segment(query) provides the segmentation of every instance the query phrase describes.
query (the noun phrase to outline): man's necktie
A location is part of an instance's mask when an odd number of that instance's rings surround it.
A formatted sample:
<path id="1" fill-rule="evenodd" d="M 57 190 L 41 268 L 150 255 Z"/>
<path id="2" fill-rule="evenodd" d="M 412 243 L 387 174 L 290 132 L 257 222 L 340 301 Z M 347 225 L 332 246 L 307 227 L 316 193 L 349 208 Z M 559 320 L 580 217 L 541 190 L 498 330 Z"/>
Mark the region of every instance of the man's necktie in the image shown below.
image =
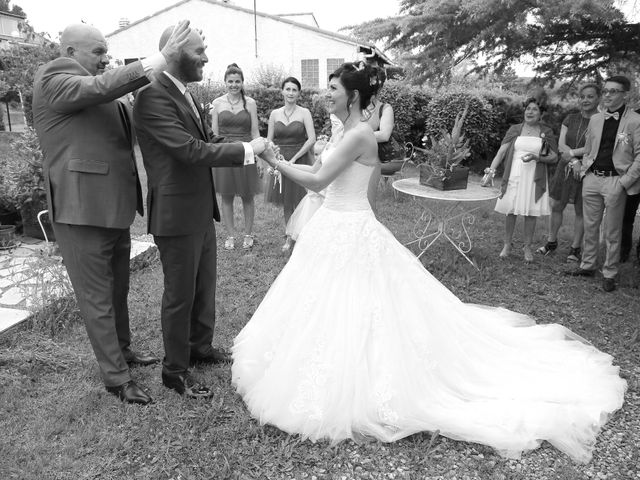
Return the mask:
<path id="1" fill-rule="evenodd" d="M 612 118 L 617 121 L 618 121 L 620 117 L 619 112 L 615 111 L 617 112 L 610 113 L 608 112 L 604 112 L 604 119 L 606 120 Z"/>
<path id="2" fill-rule="evenodd" d="M 193 98 L 189 91 L 190 90 L 185 90 L 185 96 L 193 111 L 197 118 L 200 120 L 200 115 Z"/>

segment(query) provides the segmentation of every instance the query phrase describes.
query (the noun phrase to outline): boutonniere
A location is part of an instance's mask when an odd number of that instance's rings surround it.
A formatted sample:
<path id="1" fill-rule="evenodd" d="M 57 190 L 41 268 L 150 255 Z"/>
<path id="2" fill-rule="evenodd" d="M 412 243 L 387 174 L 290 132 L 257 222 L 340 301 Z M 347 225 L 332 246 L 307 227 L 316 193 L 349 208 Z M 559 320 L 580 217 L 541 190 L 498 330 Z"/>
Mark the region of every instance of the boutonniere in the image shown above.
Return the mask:
<path id="1" fill-rule="evenodd" d="M 630 140 L 630 134 L 626 132 L 622 132 L 617 134 L 617 140 L 622 143 L 626 145 L 629 144 Z"/>

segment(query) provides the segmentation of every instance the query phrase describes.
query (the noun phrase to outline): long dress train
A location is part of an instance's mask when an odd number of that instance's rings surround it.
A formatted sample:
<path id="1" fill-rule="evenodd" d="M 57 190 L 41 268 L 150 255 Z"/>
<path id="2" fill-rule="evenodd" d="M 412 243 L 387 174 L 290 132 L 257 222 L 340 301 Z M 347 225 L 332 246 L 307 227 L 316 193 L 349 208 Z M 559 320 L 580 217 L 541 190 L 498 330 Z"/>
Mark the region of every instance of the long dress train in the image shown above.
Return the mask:
<path id="1" fill-rule="evenodd" d="M 422 431 L 437 431 L 450 438 L 489 445 L 505 456 L 515 457 L 547 440 L 577 461 L 589 461 L 598 431 L 613 412 L 622 406 L 626 382 L 620 378 L 611 358 L 559 324 L 536 325 L 534 319 L 505 309 L 463 303 L 434 277 L 374 216 L 367 200 L 367 185 L 373 168 L 354 161 L 327 189 L 324 203 L 301 232 L 290 259 L 243 330 L 234 341 L 232 381 L 255 419 L 313 440 L 326 438 L 333 442 L 371 437 L 388 442 Z M 331 162 L 330 150 L 323 153 L 323 162 Z"/>

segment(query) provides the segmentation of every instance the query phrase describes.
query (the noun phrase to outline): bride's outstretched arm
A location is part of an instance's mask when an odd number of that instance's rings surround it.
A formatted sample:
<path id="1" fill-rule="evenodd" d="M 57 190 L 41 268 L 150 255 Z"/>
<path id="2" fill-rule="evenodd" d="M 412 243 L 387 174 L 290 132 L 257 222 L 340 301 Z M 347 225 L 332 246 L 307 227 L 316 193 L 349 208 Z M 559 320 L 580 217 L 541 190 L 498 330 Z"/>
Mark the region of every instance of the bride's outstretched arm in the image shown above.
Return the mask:
<path id="1" fill-rule="evenodd" d="M 302 165 L 292 165 L 285 161 L 276 161 L 274 154 L 263 156 L 265 160 L 284 175 L 300 185 L 317 193 L 325 188 L 349 165 L 362 157 L 375 157 L 377 153 L 377 145 L 371 132 L 364 129 L 353 129 L 347 133 L 333 151 L 331 162 L 323 162 L 316 171 L 301 169 Z"/>

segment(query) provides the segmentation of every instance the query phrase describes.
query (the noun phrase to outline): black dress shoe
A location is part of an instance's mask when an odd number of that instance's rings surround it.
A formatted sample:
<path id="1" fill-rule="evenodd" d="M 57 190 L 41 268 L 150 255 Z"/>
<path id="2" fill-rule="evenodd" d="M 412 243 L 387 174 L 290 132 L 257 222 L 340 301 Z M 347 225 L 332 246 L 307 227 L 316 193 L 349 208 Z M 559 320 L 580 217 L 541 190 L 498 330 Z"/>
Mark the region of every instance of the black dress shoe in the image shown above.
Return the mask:
<path id="1" fill-rule="evenodd" d="M 152 398 L 133 381 L 131 380 L 119 386 L 107 386 L 105 387 L 108 392 L 114 394 L 121 400 L 126 403 L 133 403 L 145 405 L 152 402 Z"/>
<path id="2" fill-rule="evenodd" d="M 579 268 L 577 268 L 577 269 L 566 272 L 564 272 L 568 275 L 572 276 L 593 277 L 595 274 L 595 270 L 591 270 Z"/>
<path id="3" fill-rule="evenodd" d="M 215 364 L 229 363 L 232 362 L 232 358 L 229 354 L 222 350 L 217 348 L 210 347 L 203 352 L 192 353 L 190 359 L 191 366 L 198 363 Z"/>
<path id="4" fill-rule="evenodd" d="M 176 391 L 181 395 L 185 395 L 190 398 L 201 399 L 208 399 L 214 396 L 210 388 L 202 384 L 193 377 L 189 372 L 179 375 L 172 375 L 162 372 L 162 379 L 163 385 Z"/>
<path id="5" fill-rule="evenodd" d="M 610 292 L 615 290 L 616 288 L 615 278 L 605 278 L 607 277 L 603 278 L 603 290 L 606 292 Z"/>
<path id="6" fill-rule="evenodd" d="M 152 355 L 129 351 L 124 354 L 126 362 L 130 365 L 139 365 L 144 366 L 154 364 L 159 362 L 160 360 L 159 358 Z"/>

